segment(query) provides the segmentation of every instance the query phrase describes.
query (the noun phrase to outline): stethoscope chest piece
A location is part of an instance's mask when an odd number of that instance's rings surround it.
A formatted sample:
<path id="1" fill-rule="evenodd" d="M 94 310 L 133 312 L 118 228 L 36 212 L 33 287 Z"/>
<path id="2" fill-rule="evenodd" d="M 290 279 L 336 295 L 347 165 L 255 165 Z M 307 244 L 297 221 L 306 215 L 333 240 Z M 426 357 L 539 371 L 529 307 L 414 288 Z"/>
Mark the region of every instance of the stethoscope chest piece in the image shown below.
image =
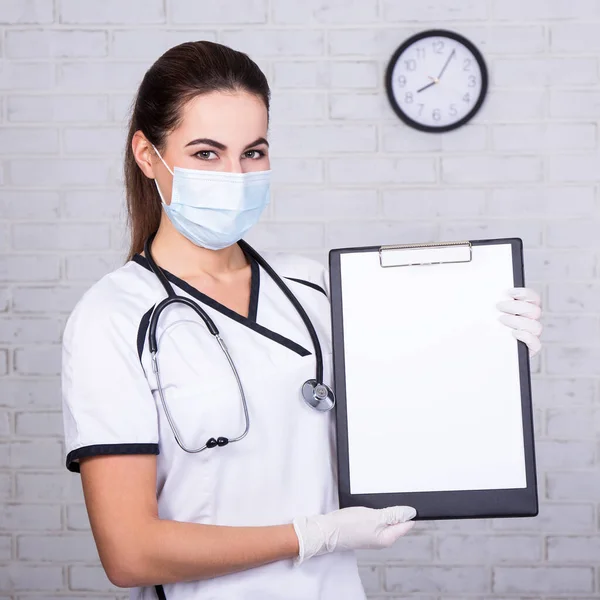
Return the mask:
<path id="1" fill-rule="evenodd" d="M 329 411 L 335 406 L 335 397 L 333 391 L 327 385 L 318 383 L 316 379 L 310 379 L 305 382 L 302 387 L 302 395 L 306 403 L 312 408 L 323 413 Z"/>

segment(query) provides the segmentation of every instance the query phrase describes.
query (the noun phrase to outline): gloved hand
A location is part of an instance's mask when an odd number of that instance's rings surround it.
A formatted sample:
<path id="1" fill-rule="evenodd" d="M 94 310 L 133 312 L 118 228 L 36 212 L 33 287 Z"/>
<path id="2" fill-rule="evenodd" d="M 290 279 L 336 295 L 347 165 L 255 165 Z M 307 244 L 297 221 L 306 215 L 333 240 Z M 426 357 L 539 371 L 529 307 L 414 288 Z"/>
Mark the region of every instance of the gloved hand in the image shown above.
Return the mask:
<path id="1" fill-rule="evenodd" d="M 541 314 L 541 300 L 539 295 L 531 289 L 527 288 L 514 288 L 507 291 L 511 299 L 497 303 L 497 308 L 505 314 L 500 317 L 500 321 L 507 326 L 513 329 L 513 333 L 514 337 L 528 345 L 530 356 L 534 357 L 542 347 L 539 338 L 542 332 L 543 327 L 539 321 Z"/>
<path id="2" fill-rule="evenodd" d="M 373 509 L 362 507 L 351 507 L 342 509 L 323 515 L 295 518 L 293 523 L 299 542 L 299 555 L 295 560 L 296 566 L 314 556 L 337 551 L 361 549 L 376 549 L 389 547 L 399 538 L 407 533 L 416 524 L 410 520 L 417 514 L 415 508 L 404 506 L 394 506 L 382 509 Z"/>

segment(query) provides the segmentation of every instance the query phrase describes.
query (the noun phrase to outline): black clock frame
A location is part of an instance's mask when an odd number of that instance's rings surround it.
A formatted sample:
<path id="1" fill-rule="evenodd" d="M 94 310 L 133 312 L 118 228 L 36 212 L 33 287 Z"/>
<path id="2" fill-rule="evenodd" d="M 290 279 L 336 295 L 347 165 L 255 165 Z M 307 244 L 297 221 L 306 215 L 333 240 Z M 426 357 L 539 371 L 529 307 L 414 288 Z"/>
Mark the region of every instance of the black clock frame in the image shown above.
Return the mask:
<path id="1" fill-rule="evenodd" d="M 423 31 L 410 37 L 399 46 L 392 56 L 388 64 L 385 75 L 385 84 L 387 96 L 391 106 L 398 117 L 406 124 L 418 130 L 433 133 L 441 133 L 459 128 L 473 118 L 481 107 L 487 95 L 488 87 L 488 73 L 486 64 L 482 54 L 472 42 L 463 36 L 452 31 L 437 29 Z M 478 98 L 472 109 L 462 118 L 458 121 L 449 125 L 445 125 L 438 127 L 422 124 L 414 120 L 405 113 L 396 101 L 393 93 L 392 82 L 393 71 L 400 56 L 407 48 L 416 42 L 429 37 L 446 37 L 454 40 L 465 46 L 473 55 L 479 67 L 481 74 L 481 90 Z"/>

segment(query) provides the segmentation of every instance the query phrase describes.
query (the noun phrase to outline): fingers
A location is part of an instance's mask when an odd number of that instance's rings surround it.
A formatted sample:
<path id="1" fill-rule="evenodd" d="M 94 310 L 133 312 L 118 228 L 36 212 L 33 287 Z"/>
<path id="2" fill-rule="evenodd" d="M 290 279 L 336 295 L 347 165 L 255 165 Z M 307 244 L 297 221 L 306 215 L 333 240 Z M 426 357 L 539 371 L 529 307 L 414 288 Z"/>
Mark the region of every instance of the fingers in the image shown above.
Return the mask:
<path id="1" fill-rule="evenodd" d="M 415 525 L 415 521 L 407 521 L 407 522 L 390 525 L 383 530 L 380 535 L 380 542 L 383 547 L 389 547 L 395 543 L 399 538 L 407 534 Z"/>
<path id="2" fill-rule="evenodd" d="M 542 324 L 538 321 L 526 317 L 509 314 L 503 314 L 498 319 L 505 325 L 515 330 L 519 330 L 528 332 L 537 337 L 541 335 L 543 328 Z"/>
<path id="3" fill-rule="evenodd" d="M 532 289 L 528 288 L 521 287 L 519 288 L 512 288 L 507 291 L 508 295 L 517 300 L 521 300 L 532 303 L 538 306 L 541 306 L 541 298 L 537 292 Z"/>
<path id="4" fill-rule="evenodd" d="M 413 507 L 403 506 L 394 506 L 383 509 L 383 513 L 384 523 L 387 525 L 393 525 L 409 521 L 416 516 L 416 511 Z"/>
<path id="5" fill-rule="evenodd" d="M 529 349 L 530 357 L 535 356 L 539 352 L 541 348 L 541 344 L 539 338 L 527 331 L 519 330 L 512 330 L 512 334 L 516 339 L 525 343 Z"/>
<path id="6" fill-rule="evenodd" d="M 499 302 L 496 306 L 501 311 L 508 314 L 517 315 L 529 318 L 535 320 L 539 319 L 541 315 L 541 310 L 540 306 L 530 302 L 522 300 L 517 300 L 513 299 Z"/>

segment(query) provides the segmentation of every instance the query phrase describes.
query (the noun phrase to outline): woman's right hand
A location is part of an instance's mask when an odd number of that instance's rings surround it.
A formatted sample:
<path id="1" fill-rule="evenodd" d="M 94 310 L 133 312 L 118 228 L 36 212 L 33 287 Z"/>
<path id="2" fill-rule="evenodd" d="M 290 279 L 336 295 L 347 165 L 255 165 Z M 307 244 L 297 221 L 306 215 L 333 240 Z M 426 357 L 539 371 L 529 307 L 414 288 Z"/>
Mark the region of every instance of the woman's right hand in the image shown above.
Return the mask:
<path id="1" fill-rule="evenodd" d="M 374 509 L 363 507 L 351 507 L 342 509 L 323 515 L 295 518 L 293 523 L 299 543 L 299 554 L 294 563 L 299 564 L 311 557 L 336 551 L 363 549 L 377 549 L 389 547 L 399 538 L 407 533 L 416 524 L 411 520 L 416 514 L 415 508 L 404 506 L 394 506 L 381 509 Z"/>

